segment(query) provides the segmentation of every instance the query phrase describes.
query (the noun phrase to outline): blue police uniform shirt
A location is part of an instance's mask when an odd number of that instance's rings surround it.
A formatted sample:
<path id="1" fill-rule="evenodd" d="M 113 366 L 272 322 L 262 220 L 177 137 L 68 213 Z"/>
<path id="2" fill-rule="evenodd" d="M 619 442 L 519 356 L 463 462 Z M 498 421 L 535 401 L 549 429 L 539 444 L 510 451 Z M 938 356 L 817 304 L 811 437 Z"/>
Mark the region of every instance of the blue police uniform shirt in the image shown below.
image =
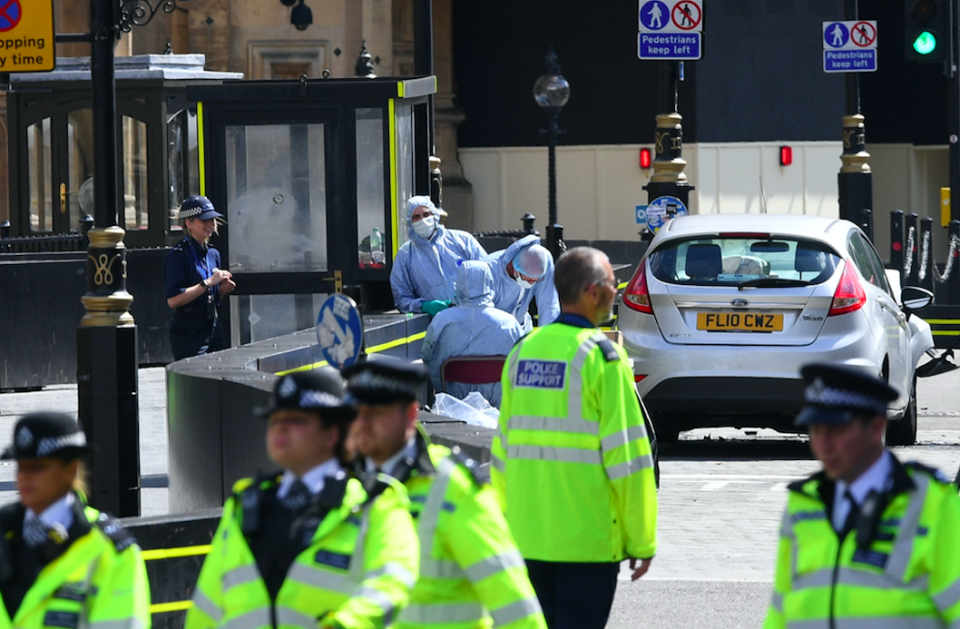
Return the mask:
<path id="1" fill-rule="evenodd" d="M 204 247 L 191 237 L 185 237 L 182 241 L 172 248 L 165 260 L 166 274 L 166 300 L 174 297 L 200 282 L 210 278 L 214 269 L 219 269 L 221 264 L 220 252 L 211 246 Z M 187 308 L 193 305 L 203 305 L 205 310 L 206 299 L 199 297 L 183 307 Z M 219 297 L 219 287 L 212 287 L 215 297 Z"/>
<path id="2" fill-rule="evenodd" d="M 209 308 L 208 297 L 212 295 L 215 306 L 219 304 L 219 286 L 207 288 L 207 293 L 176 309 L 169 328 L 171 345 L 175 360 L 226 348 L 219 319 Z M 172 298 L 212 276 L 213 270 L 221 267 L 220 252 L 211 246 L 204 246 L 188 236 L 170 250 L 165 260 L 166 298 Z"/>

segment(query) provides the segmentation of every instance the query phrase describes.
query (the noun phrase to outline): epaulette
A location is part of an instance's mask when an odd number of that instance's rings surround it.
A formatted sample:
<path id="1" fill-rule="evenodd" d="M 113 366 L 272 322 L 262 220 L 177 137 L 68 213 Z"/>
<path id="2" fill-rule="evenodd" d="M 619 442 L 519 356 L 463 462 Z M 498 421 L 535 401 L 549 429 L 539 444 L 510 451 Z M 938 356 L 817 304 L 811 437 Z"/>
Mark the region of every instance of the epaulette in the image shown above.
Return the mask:
<path id="1" fill-rule="evenodd" d="M 464 467 L 477 486 L 481 486 L 485 483 L 479 474 L 480 470 L 480 465 L 474 460 L 465 455 L 459 447 L 455 446 L 451 451 L 451 457 L 462 467 Z"/>
<path id="2" fill-rule="evenodd" d="M 96 521 L 98 527 L 111 541 L 114 545 L 118 553 L 123 551 L 131 546 L 136 544 L 136 540 L 132 533 L 126 530 L 122 525 L 119 520 L 105 513 L 101 513 Z"/>
<path id="3" fill-rule="evenodd" d="M 944 474 L 941 470 L 921 463 L 916 461 L 904 462 L 904 466 L 911 469 L 925 473 L 941 483 L 948 484 L 954 482 Z"/>
<path id="4" fill-rule="evenodd" d="M 619 361 L 621 357 L 614 343 L 605 336 L 597 340 L 597 345 L 602 351 L 607 362 L 612 362 Z"/>
<path id="5" fill-rule="evenodd" d="M 805 495 L 809 495 L 804 490 L 807 484 L 812 481 L 823 481 L 827 478 L 823 470 L 816 472 L 809 476 L 792 482 L 787 485 L 787 490 L 797 493 L 801 493 Z"/>

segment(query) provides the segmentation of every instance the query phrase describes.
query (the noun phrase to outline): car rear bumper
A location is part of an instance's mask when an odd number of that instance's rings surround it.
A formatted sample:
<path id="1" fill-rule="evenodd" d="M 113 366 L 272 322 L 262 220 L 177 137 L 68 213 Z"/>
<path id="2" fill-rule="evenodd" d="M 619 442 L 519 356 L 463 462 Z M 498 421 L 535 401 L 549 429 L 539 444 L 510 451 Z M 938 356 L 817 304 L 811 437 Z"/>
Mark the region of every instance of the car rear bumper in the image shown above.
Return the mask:
<path id="1" fill-rule="evenodd" d="M 695 378 L 678 377 L 664 380 L 642 395 L 645 404 L 654 416 L 658 413 L 694 413 L 706 415 L 725 414 L 754 414 L 761 413 L 795 415 L 802 408 L 804 386 L 803 379 L 767 378 L 712 377 Z"/>

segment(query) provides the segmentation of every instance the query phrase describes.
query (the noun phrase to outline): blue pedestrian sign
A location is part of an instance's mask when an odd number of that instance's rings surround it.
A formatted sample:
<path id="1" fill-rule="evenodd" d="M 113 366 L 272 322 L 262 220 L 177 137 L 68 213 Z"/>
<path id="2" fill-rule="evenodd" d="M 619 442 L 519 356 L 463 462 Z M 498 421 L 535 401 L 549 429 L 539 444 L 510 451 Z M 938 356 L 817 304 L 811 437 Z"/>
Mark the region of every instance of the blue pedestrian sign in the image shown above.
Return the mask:
<path id="1" fill-rule="evenodd" d="M 848 27 L 842 22 L 824 23 L 823 31 L 824 45 L 825 49 L 841 49 L 847 45 L 850 40 Z"/>
<path id="2" fill-rule="evenodd" d="M 316 328 L 318 343 L 323 358 L 333 367 L 342 368 L 353 364 L 359 356 L 362 345 L 362 323 L 356 305 L 352 299 L 341 294 L 334 294 L 326 299 L 320 308 Z"/>
<path id="3" fill-rule="evenodd" d="M 655 33 L 639 32 L 638 37 L 638 58 L 642 60 L 698 60 L 702 57 L 701 40 L 702 33 L 697 32 L 691 33 Z"/>
<path id="4" fill-rule="evenodd" d="M 666 3 L 660 0 L 649 0 L 640 4 L 639 17 L 641 28 L 653 31 L 660 31 L 669 26 L 671 22 L 670 11 Z"/>
<path id="5" fill-rule="evenodd" d="M 688 209 L 680 199 L 672 196 L 663 196 L 657 198 L 648 205 L 646 212 L 646 223 L 650 231 L 655 233 L 670 219 L 677 216 L 685 216 L 689 214 Z"/>
<path id="6" fill-rule="evenodd" d="M 636 205 L 635 208 L 635 213 L 636 223 L 641 225 L 646 224 L 646 217 L 647 205 Z"/>
<path id="7" fill-rule="evenodd" d="M 877 70 L 877 22 L 872 20 L 850 20 L 844 21 L 822 22 L 823 66 L 825 73 L 872 72 Z"/>

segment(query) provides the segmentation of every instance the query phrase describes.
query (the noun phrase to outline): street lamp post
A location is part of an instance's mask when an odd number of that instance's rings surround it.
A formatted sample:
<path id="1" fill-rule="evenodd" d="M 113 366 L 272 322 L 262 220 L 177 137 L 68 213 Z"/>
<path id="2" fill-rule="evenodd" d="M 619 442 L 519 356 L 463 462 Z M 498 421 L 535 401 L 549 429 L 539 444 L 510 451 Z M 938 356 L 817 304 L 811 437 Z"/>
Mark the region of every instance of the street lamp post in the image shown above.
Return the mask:
<path id="1" fill-rule="evenodd" d="M 540 131 L 548 135 L 548 193 L 549 213 L 546 231 L 548 247 L 555 260 L 566 250 L 563 241 L 563 227 L 557 223 L 556 172 L 556 141 L 558 135 L 565 132 L 559 128 L 558 121 L 561 109 L 569 101 L 570 85 L 560 73 L 558 58 L 551 45 L 545 56 L 545 65 L 546 73 L 538 78 L 534 85 L 533 92 L 536 103 L 548 113 L 548 128 Z"/>
<path id="2" fill-rule="evenodd" d="M 115 46 L 121 33 L 150 22 L 156 14 L 174 12 L 179 0 L 90 0 L 90 14 L 91 76 L 94 148 L 94 211 L 95 227 L 88 232 L 89 243 L 86 266 L 87 292 L 81 299 L 86 312 L 77 331 L 78 419 L 95 451 L 90 469 L 90 504 L 119 517 L 140 515 L 140 497 L 137 327 L 128 310 L 134 298 L 126 291 L 127 267 L 123 228 L 118 225 L 120 210 L 118 182 L 116 92 L 114 65 Z M 66 34 L 57 41 L 73 41 L 75 36 Z"/>

